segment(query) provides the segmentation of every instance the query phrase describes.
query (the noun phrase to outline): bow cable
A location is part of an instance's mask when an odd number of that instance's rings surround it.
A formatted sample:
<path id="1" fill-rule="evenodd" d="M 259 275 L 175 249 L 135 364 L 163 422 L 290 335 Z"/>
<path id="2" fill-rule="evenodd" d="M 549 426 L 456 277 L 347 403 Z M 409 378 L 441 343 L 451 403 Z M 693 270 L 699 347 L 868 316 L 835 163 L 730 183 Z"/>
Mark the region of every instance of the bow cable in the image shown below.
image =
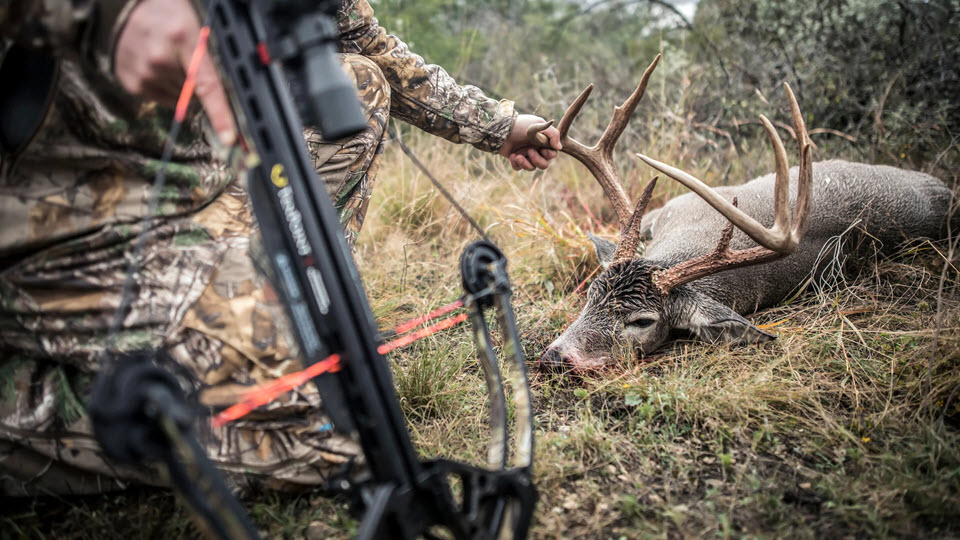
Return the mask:
<path id="1" fill-rule="evenodd" d="M 485 241 L 490 241 L 486 233 L 478 223 L 458 202 L 453 196 L 439 181 L 430 171 L 426 166 L 409 147 L 408 148 L 391 125 L 387 127 L 392 140 L 398 143 L 401 149 L 434 185 L 440 192 Z"/>
<path id="2" fill-rule="evenodd" d="M 241 401 L 214 416 L 211 422 L 215 429 L 250 413 L 258 407 L 271 403 L 284 393 L 299 387 L 320 374 L 338 371 L 340 358 L 336 353 L 300 371 L 285 375 L 273 380 L 251 388 L 242 393 Z M 385 355 L 393 350 L 407 346 L 419 340 L 455 326 L 469 319 L 468 313 L 461 313 L 413 333 L 399 337 L 378 347 L 378 352 Z M 394 329 L 397 334 L 403 333 L 419 325 L 439 317 L 464 305 L 465 300 L 461 299 L 426 314 L 399 325 Z"/>

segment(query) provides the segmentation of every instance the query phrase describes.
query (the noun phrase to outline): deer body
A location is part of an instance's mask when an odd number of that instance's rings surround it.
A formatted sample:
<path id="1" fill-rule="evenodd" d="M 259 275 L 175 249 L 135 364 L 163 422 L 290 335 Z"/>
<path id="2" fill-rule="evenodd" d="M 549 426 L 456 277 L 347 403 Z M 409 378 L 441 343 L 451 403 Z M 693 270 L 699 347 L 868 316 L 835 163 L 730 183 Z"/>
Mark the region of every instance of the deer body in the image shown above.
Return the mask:
<path id="1" fill-rule="evenodd" d="M 828 241 L 843 234 L 852 226 L 873 238 L 879 248 L 889 251 L 907 240 L 919 237 L 939 238 L 952 193 L 941 181 L 927 174 L 884 166 L 834 160 L 814 163 L 812 172 L 813 192 L 809 229 L 794 254 L 764 265 L 752 266 L 708 276 L 688 284 L 742 314 L 773 306 L 787 298 L 814 270 Z M 674 198 L 663 207 L 644 216 L 640 231 L 646 242 L 645 259 L 662 267 L 670 267 L 708 252 L 716 246 L 727 220 L 701 198 L 689 193 Z M 773 203 L 774 175 L 770 173 L 739 186 L 719 187 L 714 190 L 728 200 L 738 197 L 739 208 L 765 226 L 771 226 L 774 221 Z M 735 229 L 730 248 L 743 250 L 756 244 L 743 233 Z M 795 205 L 797 168 L 790 170 L 791 182 L 791 205 Z"/>
<path id="2" fill-rule="evenodd" d="M 613 160 L 613 148 L 644 93 L 651 75 L 660 59 L 659 55 L 645 71 L 635 92 L 617 109 L 596 145 L 586 146 L 567 135 L 570 127 L 592 90 L 592 84 L 571 104 L 558 125 L 562 151 L 584 164 L 602 187 L 617 214 L 621 234 L 617 244 L 591 236 L 604 269 L 587 290 L 587 302 L 579 316 L 545 352 L 540 361 L 547 366 L 578 369 L 599 367 L 626 353 L 644 355 L 660 347 L 675 331 L 686 331 L 703 340 L 741 344 L 762 342 L 775 338 L 745 320 L 741 315 L 780 303 L 811 275 L 816 277 L 819 263 L 832 257 L 823 253 L 829 242 L 849 231 L 875 240 L 881 249 L 891 250 L 905 240 L 923 236 L 938 237 L 945 229 L 952 192 L 933 176 L 889 167 L 839 161 L 812 162 L 812 147 L 798 103 L 789 85 L 785 84 L 799 156 L 799 166 L 789 170 L 787 153 L 774 125 L 761 114 L 760 119 L 774 149 L 774 172 L 739 186 L 712 188 L 685 172 L 638 153 L 638 158 L 694 192 L 671 199 L 664 207 L 643 216 L 658 178 L 649 181 L 635 205 L 629 202 Z M 541 132 L 553 122 L 528 129 L 530 143 L 545 146 L 550 143 Z M 648 239 L 644 258 L 637 258 L 636 250 L 642 238 Z"/>
<path id="3" fill-rule="evenodd" d="M 678 287 L 664 296 L 650 282 L 655 269 L 670 268 L 712 252 L 729 221 L 693 192 L 681 195 L 643 217 L 640 233 L 647 242 L 643 258 L 613 263 L 614 244 L 592 236 L 602 263 L 608 267 L 588 289 L 588 301 L 578 319 L 549 347 L 542 360 L 549 364 L 577 369 L 598 367 L 610 362 L 617 351 L 649 354 L 667 340 L 670 333 L 681 329 L 707 341 L 722 341 L 736 344 L 753 343 L 774 339 L 739 316 L 776 305 L 785 299 L 816 272 L 817 265 L 833 258 L 831 253 L 824 254 L 824 246 L 846 233 L 862 232 L 886 252 L 913 238 L 924 237 L 939 238 L 945 229 L 945 220 L 951 200 L 951 191 L 939 180 L 927 174 L 890 167 L 835 160 L 815 163 L 812 167 L 813 195 L 810 210 L 810 226 L 793 254 L 766 264 L 743 267 L 709 275 Z M 767 175 L 741 185 L 713 188 L 722 198 L 739 201 L 739 208 L 765 226 L 771 226 L 775 220 L 773 205 L 775 174 Z M 739 250 L 750 248 L 757 243 L 735 228 L 729 248 Z M 795 207 L 798 168 L 791 169 L 790 204 Z M 638 320 L 649 323 L 635 327 Z"/>

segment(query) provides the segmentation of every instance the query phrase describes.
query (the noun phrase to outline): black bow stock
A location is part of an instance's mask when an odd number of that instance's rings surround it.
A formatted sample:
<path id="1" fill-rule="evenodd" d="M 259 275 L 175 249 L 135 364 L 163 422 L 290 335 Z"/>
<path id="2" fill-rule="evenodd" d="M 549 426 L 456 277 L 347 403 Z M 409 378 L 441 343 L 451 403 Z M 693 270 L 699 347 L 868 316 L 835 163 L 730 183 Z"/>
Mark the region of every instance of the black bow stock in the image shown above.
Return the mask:
<path id="1" fill-rule="evenodd" d="M 257 158 L 246 172 L 249 193 L 278 292 L 286 308 L 305 365 L 312 365 L 335 353 L 342 358 L 340 370 L 313 378 L 336 429 L 358 437 L 370 471 L 370 481 L 347 486 L 366 507 L 357 538 L 429 538 L 436 527 L 446 528 L 456 538 L 526 537 L 537 495 L 532 483 L 533 421 L 530 390 L 510 297 L 505 257 L 493 244 L 482 240 L 469 246 L 460 260 L 466 298 L 491 401 L 490 470 L 446 460 L 421 461 L 410 440 L 385 358 L 377 350 L 380 337 L 336 214 L 322 181 L 316 175 L 302 138 L 302 117 L 319 126 L 328 140 L 363 130 L 367 124 L 354 90 L 335 58 L 333 44 L 337 36 L 332 17 L 340 2 L 299 0 L 212 0 L 202 3 L 215 44 L 216 59 L 242 133 L 241 145 Z M 210 485 L 223 485 L 190 434 L 189 423 L 176 421 L 184 409 L 175 392 L 162 391 L 170 383 L 142 361 L 133 368 L 148 385 L 140 390 L 153 398 L 120 404 L 106 391 L 90 407 L 97 433 L 113 433 L 100 443 L 117 445 L 116 431 L 104 430 L 105 422 L 118 422 L 118 410 L 139 422 L 154 422 L 146 431 L 156 440 L 166 440 L 173 450 L 161 452 L 180 490 L 190 502 L 196 488 L 187 474 L 176 474 L 186 463 Z M 510 457 L 504 385 L 483 310 L 495 307 L 503 334 L 502 347 L 514 395 L 516 448 Z M 218 504 L 209 512 L 197 512 L 223 538 L 256 536 L 239 504 Z M 119 373 L 130 371 L 107 369 L 98 385 L 109 388 Z M 462 491 L 459 503 L 451 492 L 451 477 L 459 478 Z M 140 452 L 139 459 L 157 458 Z"/>

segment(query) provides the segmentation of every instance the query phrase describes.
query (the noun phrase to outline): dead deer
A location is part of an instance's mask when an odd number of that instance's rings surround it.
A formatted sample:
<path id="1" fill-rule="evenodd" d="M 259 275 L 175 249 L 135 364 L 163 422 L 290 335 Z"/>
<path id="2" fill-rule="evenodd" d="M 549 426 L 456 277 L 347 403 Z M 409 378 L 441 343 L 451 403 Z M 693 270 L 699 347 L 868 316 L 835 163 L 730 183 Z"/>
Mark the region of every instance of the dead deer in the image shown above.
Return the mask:
<path id="1" fill-rule="evenodd" d="M 823 246 L 855 225 L 887 250 L 910 238 L 940 236 L 951 199 L 951 191 L 931 175 L 888 167 L 838 161 L 812 162 L 812 146 L 797 102 L 789 86 L 785 85 L 799 151 L 799 166 L 789 170 L 786 150 L 773 125 L 763 115 L 759 116 L 774 149 L 775 172 L 739 186 L 712 188 L 687 173 L 639 154 L 639 159 L 695 192 L 674 198 L 662 208 L 643 216 L 658 178 L 649 181 L 635 206 L 630 204 L 613 161 L 613 149 L 645 91 L 648 81 L 660 58 L 659 54 L 644 73 L 636 90 L 616 111 L 596 146 L 589 147 L 569 137 L 568 130 L 593 88 L 591 84 L 569 107 L 559 123 L 563 152 L 579 160 L 597 179 L 618 216 L 620 232 L 619 245 L 590 235 L 604 270 L 589 286 L 586 305 L 576 320 L 547 349 L 540 362 L 549 368 L 586 369 L 604 366 L 624 351 L 643 356 L 656 350 L 676 332 L 686 332 L 702 340 L 740 345 L 764 342 L 775 338 L 741 316 L 781 302 L 814 272 Z M 528 135 L 533 142 L 545 143 L 541 131 L 553 122 L 531 127 Z M 642 238 L 648 240 L 642 259 L 636 253 Z"/>

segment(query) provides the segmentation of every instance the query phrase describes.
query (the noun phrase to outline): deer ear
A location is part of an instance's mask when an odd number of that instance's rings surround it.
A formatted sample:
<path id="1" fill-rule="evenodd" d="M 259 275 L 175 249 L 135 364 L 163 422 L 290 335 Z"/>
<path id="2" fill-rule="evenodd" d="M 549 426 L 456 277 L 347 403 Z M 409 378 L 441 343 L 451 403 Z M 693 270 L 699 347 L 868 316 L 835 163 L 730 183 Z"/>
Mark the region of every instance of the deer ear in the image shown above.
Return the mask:
<path id="1" fill-rule="evenodd" d="M 605 271 L 610 265 L 612 262 L 617 245 L 605 239 L 595 236 L 589 232 L 587 232 L 587 237 L 593 242 L 600 264 Z"/>
<path id="2" fill-rule="evenodd" d="M 693 309 L 682 310 L 688 314 L 679 326 L 694 333 L 698 338 L 705 341 L 726 343 L 737 346 L 767 342 L 776 339 L 774 335 L 764 332 L 727 306 L 701 293 L 694 293 L 695 297 L 691 302 Z"/>

